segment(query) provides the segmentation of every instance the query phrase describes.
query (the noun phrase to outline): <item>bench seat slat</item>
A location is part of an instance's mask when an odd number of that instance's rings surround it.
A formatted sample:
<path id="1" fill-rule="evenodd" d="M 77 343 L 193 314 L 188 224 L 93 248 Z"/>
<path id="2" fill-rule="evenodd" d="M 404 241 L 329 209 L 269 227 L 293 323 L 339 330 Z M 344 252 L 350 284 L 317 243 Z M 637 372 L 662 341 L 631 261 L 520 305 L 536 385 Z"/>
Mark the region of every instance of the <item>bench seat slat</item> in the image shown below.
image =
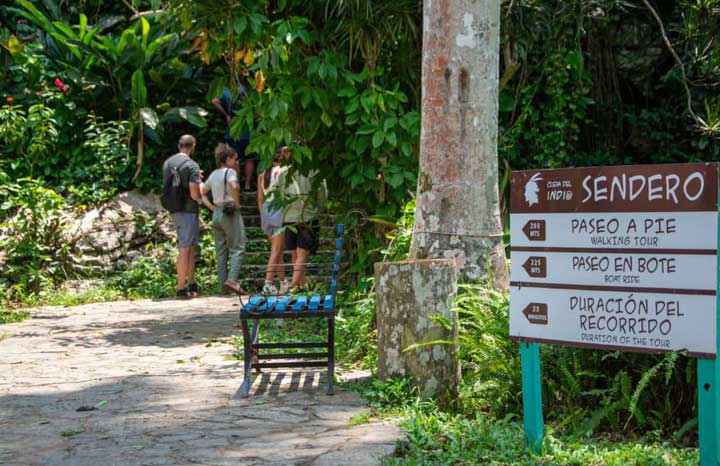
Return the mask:
<path id="1" fill-rule="evenodd" d="M 319 309 L 320 301 L 320 296 L 316 295 L 312 296 L 308 305 L 308 310 L 311 311 L 316 311 Z"/>
<path id="2" fill-rule="evenodd" d="M 292 307 L 292 310 L 296 312 L 304 310 L 307 304 L 307 296 L 302 295 L 304 296 L 299 296 L 296 301 Z"/>
<path id="3" fill-rule="evenodd" d="M 243 306 L 242 310 L 249 310 L 258 305 L 264 300 L 264 297 L 260 296 L 254 296 L 249 299 L 249 301 Z"/>
<path id="4" fill-rule="evenodd" d="M 266 301 L 258 307 L 258 310 L 264 312 L 272 312 L 275 306 L 277 301 L 277 297 L 275 296 L 269 296 Z"/>
<path id="5" fill-rule="evenodd" d="M 328 310 L 333 309 L 333 300 L 332 295 L 327 295 L 324 297 L 323 304 L 323 308 L 324 310 Z"/>
<path id="6" fill-rule="evenodd" d="M 276 306 L 275 311 L 278 313 L 283 313 L 287 308 L 292 299 L 293 299 L 292 296 L 283 296 L 279 301 Z"/>

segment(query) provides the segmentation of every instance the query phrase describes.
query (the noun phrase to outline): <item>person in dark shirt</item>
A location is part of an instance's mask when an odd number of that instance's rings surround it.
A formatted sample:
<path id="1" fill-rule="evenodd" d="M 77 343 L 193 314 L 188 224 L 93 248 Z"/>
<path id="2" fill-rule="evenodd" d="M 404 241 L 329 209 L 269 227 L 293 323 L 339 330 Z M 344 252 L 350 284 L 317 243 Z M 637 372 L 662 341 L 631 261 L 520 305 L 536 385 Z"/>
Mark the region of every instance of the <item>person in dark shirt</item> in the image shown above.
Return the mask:
<path id="1" fill-rule="evenodd" d="M 251 181 L 254 177 L 255 173 L 257 154 L 247 154 L 246 150 L 250 142 L 250 131 L 246 130 L 239 139 L 233 139 L 230 134 L 230 127 L 232 119 L 235 115 L 236 111 L 242 108 L 242 101 L 245 97 L 247 91 L 245 86 L 241 84 L 238 88 L 238 97 L 233 102 L 231 91 L 225 88 L 220 96 L 213 99 L 212 102 L 216 109 L 223 115 L 226 124 L 225 137 L 225 141 L 238 153 L 239 159 L 243 159 L 245 164 L 244 173 L 244 190 L 248 192 L 251 188 Z"/>
<path id="2" fill-rule="evenodd" d="M 181 211 L 170 214 L 176 227 L 179 253 L 176 265 L 177 279 L 176 296 L 180 298 L 189 298 L 197 295 L 199 290 L 198 286 L 195 281 L 195 261 L 193 248 L 199 244 L 199 211 L 197 202 L 200 198 L 201 180 L 201 174 L 199 166 L 191 157 L 195 150 L 196 144 L 195 138 L 190 135 L 182 135 L 178 143 L 178 152 L 165 161 L 163 167 L 163 184 L 172 173 L 174 167 L 179 173 L 183 188 L 187 190 L 184 207 Z"/>

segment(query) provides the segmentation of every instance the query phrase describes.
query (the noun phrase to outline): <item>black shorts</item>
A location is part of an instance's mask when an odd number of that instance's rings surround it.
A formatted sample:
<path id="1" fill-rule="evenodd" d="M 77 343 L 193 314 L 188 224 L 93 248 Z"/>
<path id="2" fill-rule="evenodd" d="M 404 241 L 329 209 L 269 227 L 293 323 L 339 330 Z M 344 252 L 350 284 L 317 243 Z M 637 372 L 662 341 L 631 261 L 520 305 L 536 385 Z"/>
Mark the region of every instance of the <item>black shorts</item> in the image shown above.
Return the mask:
<path id="1" fill-rule="evenodd" d="M 285 233 L 285 250 L 293 250 L 297 248 L 308 250 L 312 253 L 317 252 L 318 242 L 318 232 L 319 228 L 316 220 L 308 223 L 290 224 L 283 225 L 289 227 L 293 227 L 298 231 L 296 232 L 290 228 L 286 228 Z"/>

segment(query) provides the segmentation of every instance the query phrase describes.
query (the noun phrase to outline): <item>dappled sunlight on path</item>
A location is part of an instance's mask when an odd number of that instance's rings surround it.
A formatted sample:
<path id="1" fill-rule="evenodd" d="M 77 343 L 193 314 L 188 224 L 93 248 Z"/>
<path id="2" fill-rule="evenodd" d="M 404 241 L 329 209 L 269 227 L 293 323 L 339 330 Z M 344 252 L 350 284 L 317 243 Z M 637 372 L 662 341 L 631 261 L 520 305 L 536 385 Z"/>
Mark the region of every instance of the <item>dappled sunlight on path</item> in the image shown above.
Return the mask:
<path id="1" fill-rule="evenodd" d="M 230 464 L 296 465 L 378 464 L 380 457 L 391 452 L 399 430 L 388 422 L 350 426 L 350 418 L 367 410 L 358 396 L 340 389 L 334 397 L 324 395 L 324 371 L 286 372 L 282 371 L 253 374 L 253 397 L 241 399 L 238 391 L 242 376 L 242 363 L 232 357 L 237 318 L 237 299 L 214 297 L 186 301 L 140 301 L 97 304 L 68 308 L 47 308 L 34 310 L 35 318 L 22 323 L 0 326 L 0 421 L 2 433 L 0 464 L 113 465 Z M 367 374 L 349 372 L 341 375 L 350 380 Z"/>

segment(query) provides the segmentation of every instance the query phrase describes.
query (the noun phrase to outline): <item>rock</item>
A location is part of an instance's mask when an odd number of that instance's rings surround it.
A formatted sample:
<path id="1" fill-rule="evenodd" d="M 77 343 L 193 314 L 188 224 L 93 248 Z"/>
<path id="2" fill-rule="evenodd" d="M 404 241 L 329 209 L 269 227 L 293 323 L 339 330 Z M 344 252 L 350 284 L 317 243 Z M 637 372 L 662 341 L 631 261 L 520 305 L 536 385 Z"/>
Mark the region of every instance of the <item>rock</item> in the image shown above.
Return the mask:
<path id="1" fill-rule="evenodd" d="M 377 320 L 378 374 L 381 379 L 406 376 L 411 377 L 419 388 L 421 395 L 435 398 L 442 405 L 449 406 L 456 397 L 460 376 L 460 367 L 456 356 L 457 344 L 433 344 L 406 351 L 409 346 L 435 341 L 458 341 L 457 313 L 452 312 L 452 304 L 457 292 L 458 269 L 452 259 L 429 260 L 375 263 L 375 272 L 377 291 Z M 440 316 L 452 325 L 449 331 L 432 317 Z"/>
<path id="2" fill-rule="evenodd" d="M 68 280 L 63 283 L 62 288 L 67 294 L 72 295 L 80 294 L 88 291 L 94 288 L 98 287 L 102 284 L 102 280 Z"/>
<path id="3" fill-rule="evenodd" d="M 68 241 L 74 245 L 72 249 L 73 267 L 76 271 L 87 273 L 111 273 L 128 264 L 134 259 L 143 255 L 141 251 L 148 242 L 162 242 L 174 238 L 174 228 L 170 216 L 161 206 L 158 195 L 150 194 L 143 194 L 136 191 L 130 191 L 118 195 L 104 204 L 85 213 L 74 221 L 67 233 Z"/>

